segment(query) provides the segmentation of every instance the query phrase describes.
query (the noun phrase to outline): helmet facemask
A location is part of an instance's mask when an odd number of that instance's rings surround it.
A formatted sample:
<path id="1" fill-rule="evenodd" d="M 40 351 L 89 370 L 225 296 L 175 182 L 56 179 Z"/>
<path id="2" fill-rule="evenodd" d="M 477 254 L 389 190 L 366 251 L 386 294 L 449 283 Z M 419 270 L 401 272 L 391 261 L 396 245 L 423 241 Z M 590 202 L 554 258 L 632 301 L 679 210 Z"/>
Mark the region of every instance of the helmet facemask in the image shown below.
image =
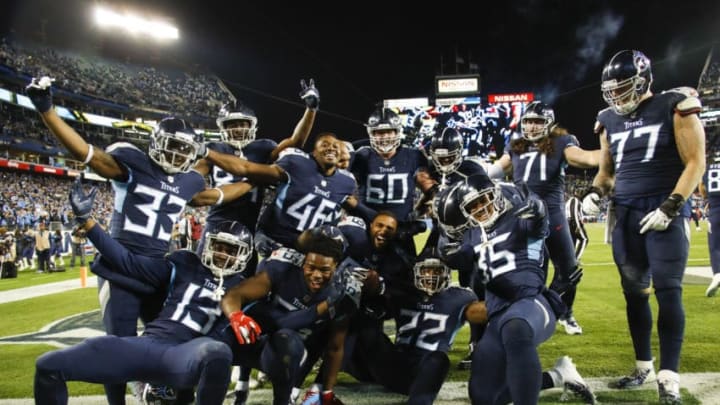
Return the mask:
<path id="1" fill-rule="evenodd" d="M 647 91 L 646 78 L 636 75 L 627 79 L 619 81 L 614 79 L 602 82 L 601 87 L 603 98 L 608 105 L 619 115 L 626 115 L 632 113 L 638 106 L 641 100 L 642 95 Z"/>
<path id="2" fill-rule="evenodd" d="M 375 128 L 367 128 L 370 136 L 370 141 L 371 147 L 379 153 L 385 154 L 390 153 L 397 149 L 401 142 L 401 136 L 398 129 L 384 126 L 380 126 Z"/>
<path id="3" fill-rule="evenodd" d="M 249 261 L 252 250 L 250 244 L 237 235 L 231 233 L 223 232 L 214 233 L 208 232 L 205 236 L 201 259 L 203 264 L 210 269 L 215 276 L 220 278 L 229 276 L 244 271 L 245 267 Z"/>
<path id="4" fill-rule="evenodd" d="M 257 130 L 255 117 L 245 116 L 240 118 L 235 116 L 236 114 L 231 114 L 232 118 L 226 117 L 218 118 L 218 125 L 221 131 L 221 141 L 230 145 L 236 149 L 241 149 L 250 143 L 255 140 Z M 249 126 L 242 126 L 242 122 L 249 123 Z"/>
<path id="5" fill-rule="evenodd" d="M 450 269 L 440 260 L 436 258 L 428 258 L 414 264 L 414 283 L 416 288 L 430 296 L 442 292 L 449 286 L 450 280 Z"/>
<path id="6" fill-rule="evenodd" d="M 493 226 L 504 209 L 504 199 L 498 186 L 493 187 L 471 192 L 465 195 L 461 204 L 461 208 L 469 220 L 473 225 L 480 226 L 485 229 L 489 229 Z"/>
<path id="7" fill-rule="evenodd" d="M 186 173 L 191 169 L 197 160 L 197 153 L 200 145 L 196 141 L 197 135 L 188 133 L 178 132 L 172 133 L 160 130 L 153 135 L 148 153 L 149 157 L 164 170 L 167 174 Z"/>

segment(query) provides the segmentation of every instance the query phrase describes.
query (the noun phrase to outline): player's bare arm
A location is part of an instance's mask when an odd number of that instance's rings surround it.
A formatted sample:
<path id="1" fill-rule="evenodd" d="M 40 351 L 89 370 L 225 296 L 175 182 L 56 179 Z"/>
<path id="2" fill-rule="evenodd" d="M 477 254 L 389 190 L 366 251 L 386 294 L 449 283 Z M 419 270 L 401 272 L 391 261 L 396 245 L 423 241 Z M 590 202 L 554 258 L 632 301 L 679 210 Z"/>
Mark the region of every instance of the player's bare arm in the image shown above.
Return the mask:
<path id="1" fill-rule="evenodd" d="M 70 152 L 77 159 L 84 162 L 98 174 L 106 178 L 121 181 L 125 181 L 128 175 L 126 169 L 121 165 L 111 156 L 101 149 L 89 144 L 70 126 L 56 113 L 54 109 L 51 109 L 46 112 L 42 113 L 41 116 L 45 124 L 55 136 Z"/>
<path id="2" fill-rule="evenodd" d="M 237 311 L 241 311 L 244 304 L 263 298 L 271 291 L 272 284 L 267 272 L 261 272 L 252 277 L 245 280 L 227 291 L 221 302 L 221 307 L 225 315 L 228 316 Z"/>
<path id="3" fill-rule="evenodd" d="M 593 186 L 598 188 L 603 191 L 604 196 L 608 194 L 612 188 L 614 183 L 614 174 L 615 170 L 608 142 L 607 141 L 606 131 L 604 128 L 600 135 L 600 153 L 599 170 L 593 182 Z"/>
<path id="4" fill-rule="evenodd" d="M 705 131 L 699 118 L 696 114 L 692 114 L 683 116 L 677 113 L 674 116 L 674 124 L 675 140 L 679 156 L 685 165 L 685 167 L 678 180 L 672 194 L 676 193 L 682 195 L 686 200 L 690 197 L 696 186 L 701 180 L 706 167 L 705 156 Z"/>
<path id="5" fill-rule="evenodd" d="M 467 321 L 472 324 L 483 324 L 487 323 L 488 319 L 487 314 L 487 310 L 484 301 L 475 301 L 466 306 L 464 315 Z"/>
<path id="6" fill-rule="evenodd" d="M 601 159 L 601 149 L 591 150 L 586 150 L 576 146 L 570 146 L 563 151 L 566 159 L 571 166 L 584 169 L 594 168 L 598 167 Z"/>
<path id="7" fill-rule="evenodd" d="M 254 187 L 251 183 L 245 182 L 236 182 L 213 188 L 208 188 L 194 195 L 192 199 L 188 204 L 195 207 L 199 207 L 213 205 L 222 205 L 234 201 L 250 191 Z"/>

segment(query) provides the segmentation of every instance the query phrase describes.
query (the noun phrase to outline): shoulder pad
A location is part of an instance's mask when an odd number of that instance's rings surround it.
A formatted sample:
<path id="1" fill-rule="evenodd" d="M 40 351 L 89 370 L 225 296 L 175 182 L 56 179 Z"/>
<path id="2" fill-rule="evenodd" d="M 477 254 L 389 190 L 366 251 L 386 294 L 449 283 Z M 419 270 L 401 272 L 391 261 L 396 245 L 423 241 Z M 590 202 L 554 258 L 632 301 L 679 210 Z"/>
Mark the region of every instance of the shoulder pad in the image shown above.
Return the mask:
<path id="1" fill-rule="evenodd" d="M 283 247 L 273 251 L 271 255 L 267 260 L 274 260 L 291 264 L 299 267 L 303 265 L 304 258 L 303 254 L 295 250 L 290 248 Z"/>
<path id="2" fill-rule="evenodd" d="M 599 135 L 604 129 L 604 127 L 602 123 L 598 120 L 596 120 L 594 126 L 593 131 L 594 133 Z"/>
<path id="3" fill-rule="evenodd" d="M 337 169 L 336 171 L 340 174 L 344 175 L 356 182 L 356 179 L 354 175 L 349 171 L 345 169 Z"/>
<path id="4" fill-rule="evenodd" d="M 679 87 L 674 88 L 664 91 L 667 92 L 674 92 L 679 93 L 687 97 L 693 97 L 698 98 L 699 96 L 697 90 L 691 87 L 687 86 L 681 86 Z"/>
<path id="5" fill-rule="evenodd" d="M 355 216 L 346 216 L 342 218 L 338 224 L 338 227 L 346 226 L 359 227 L 357 228 L 367 229 L 367 226 L 365 222 L 362 218 Z"/>
<path id="6" fill-rule="evenodd" d="M 279 155 L 278 159 L 285 157 L 283 156 L 293 155 L 305 157 L 309 157 L 308 156 L 305 152 L 300 149 L 296 148 L 285 148 Z"/>
<path id="7" fill-rule="evenodd" d="M 108 146 L 105 151 L 108 153 L 113 153 L 111 152 L 126 148 L 134 150 L 139 152 L 144 153 L 144 152 L 134 145 L 128 142 L 117 142 Z"/>

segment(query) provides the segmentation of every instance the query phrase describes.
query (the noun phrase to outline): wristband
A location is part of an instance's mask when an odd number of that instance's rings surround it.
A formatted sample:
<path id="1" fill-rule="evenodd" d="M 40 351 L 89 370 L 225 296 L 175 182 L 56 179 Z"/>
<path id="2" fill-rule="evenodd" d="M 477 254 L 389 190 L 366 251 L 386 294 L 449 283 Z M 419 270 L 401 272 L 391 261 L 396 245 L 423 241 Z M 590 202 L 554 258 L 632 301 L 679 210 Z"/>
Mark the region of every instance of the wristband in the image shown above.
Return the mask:
<path id="1" fill-rule="evenodd" d="M 94 148 L 92 144 L 89 144 L 88 147 L 88 151 L 85 159 L 83 162 L 83 164 L 87 165 L 92 159 L 94 155 Z"/>
<path id="2" fill-rule="evenodd" d="M 214 204 L 216 206 L 217 206 L 221 205 L 224 199 L 224 193 L 222 189 L 218 187 L 214 188 L 216 190 L 219 192 L 219 196 L 217 200 Z"/>

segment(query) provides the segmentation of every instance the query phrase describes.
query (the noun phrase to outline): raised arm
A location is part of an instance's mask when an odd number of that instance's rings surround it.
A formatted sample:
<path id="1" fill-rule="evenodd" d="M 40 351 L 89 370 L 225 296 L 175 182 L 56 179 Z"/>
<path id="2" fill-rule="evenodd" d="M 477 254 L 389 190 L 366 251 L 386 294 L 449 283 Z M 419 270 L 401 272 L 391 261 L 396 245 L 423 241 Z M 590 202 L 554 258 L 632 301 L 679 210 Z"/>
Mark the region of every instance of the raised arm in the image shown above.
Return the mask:
<path id="1" fill-rule="evenodd" d="M 284 170 L 280 166 L 274 165 L 259 164 L 228 154 L 221 153 L 208 148 L 207 153 L 207 159 L 227 172 L 239 176 L 246 177 L 251 181 L 260 184 L 273 184 L 287 181 L 287 176 Z"/>
<path id="2" fill-rule="evenodd" d="M 302 149 L 310 134 L 319 105 L 320 99 L 320 95 L 318 90 L 315 86 L 313 79 L 310 79 L 308 86 L 303 79 L 300 83 L 301 87 L 300 98 L 304 101 L 306 108 L 302 118 L 298 122 L 291 137 L 283 139 L 271 153 L 271 162 L 277 160 L 281 152 L 285 149 L 291 147 Z"/>
<path id="3" fill-rule="evenodd" d="M 26 87 L 27 94 L 35 106 L 46 126 L 51 132 L 68 150 L 74 157 L 89 166 L 98 174 L 106 178 L 122 181 L 126 181 L 128 174 L 126 169 L 100 148 L 96 148 L 92 145 L 87 143 L 75 130 L 62 120 L 53 107 L 51 85 L 54 80 L 46 76 L 39 79 L 33 78 L 32 82 Z"/>

